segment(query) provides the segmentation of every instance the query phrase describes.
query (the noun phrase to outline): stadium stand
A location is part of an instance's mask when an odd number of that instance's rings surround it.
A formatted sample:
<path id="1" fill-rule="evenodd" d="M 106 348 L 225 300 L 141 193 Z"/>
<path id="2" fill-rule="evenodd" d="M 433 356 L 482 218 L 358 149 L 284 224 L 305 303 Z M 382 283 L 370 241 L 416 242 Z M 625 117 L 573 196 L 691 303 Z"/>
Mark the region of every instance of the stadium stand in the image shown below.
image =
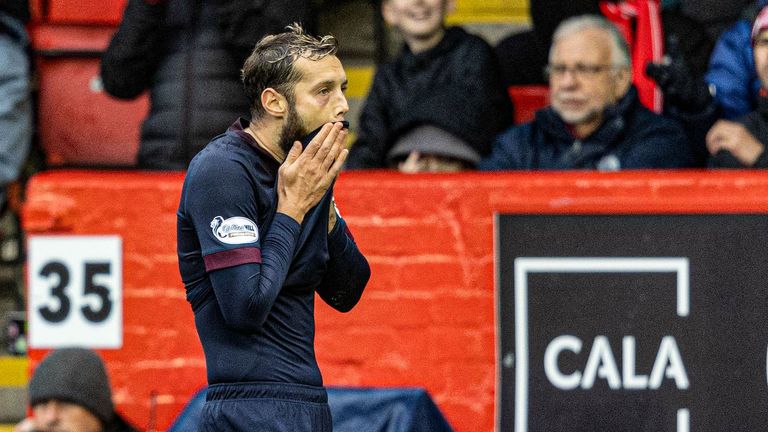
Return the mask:
<path id="1" fill-rule="evenodd" d="M 107 45 L 114 30 L 113 26 L 95 25 L 101 23 L 77 24 L 87 21 L 87 16 L 77 21 L 59 24 L 44 22 L 33 25 L 31 29 L 36 67 L 39 81 L 38 104 L 38 129 L 40 144 L 45 154 L 48 166 L 121 166 L 126 167 L 134 165 L 139 139 L 139 127 L 148 107 L 147 97 L 143 96 L 135 101 L 124 102 L 111 98 L 103 92 L 98 74 L 100 57 Z M 65 17 L 74 20 L 73 16 L 62 11 L 59 18 L 59 23 Z"/>

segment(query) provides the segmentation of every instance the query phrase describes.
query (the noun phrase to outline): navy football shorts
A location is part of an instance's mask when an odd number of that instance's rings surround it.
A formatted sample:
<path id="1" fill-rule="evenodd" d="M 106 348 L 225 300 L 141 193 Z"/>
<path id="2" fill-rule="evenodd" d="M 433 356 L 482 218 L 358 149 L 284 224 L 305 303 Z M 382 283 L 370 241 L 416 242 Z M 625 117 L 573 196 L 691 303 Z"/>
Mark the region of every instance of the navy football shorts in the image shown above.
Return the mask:
<path id="1" fill-rule="evenodd" d="M 264 383 L 238 383 L 236 384 L 215 384 L 208 387 L 206 400 L 201 413 L 199 431 L 204 432 L 332 432 L 332 421 L 331 414 L 327 401 L 327 393 L 323 387 L 292 384 Z"/>

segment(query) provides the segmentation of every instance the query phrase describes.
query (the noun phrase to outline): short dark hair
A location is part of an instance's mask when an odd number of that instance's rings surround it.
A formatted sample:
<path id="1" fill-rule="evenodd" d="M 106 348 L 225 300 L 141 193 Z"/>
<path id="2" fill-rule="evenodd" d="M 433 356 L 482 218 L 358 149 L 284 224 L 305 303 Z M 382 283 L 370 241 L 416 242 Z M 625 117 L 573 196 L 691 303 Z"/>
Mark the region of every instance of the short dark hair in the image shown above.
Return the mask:
<path id="1" fill-rule="evenodd" d="M 300 72 L 295 69 L 294 64 L 301 57 L 313 60 L 319 60 L 330 55 L 335 55 L 338 49 L 338 42 L 334 37 L 329 35 L 317 37 L 305 33 L 300 24 L 294 23 L 286 27 L 286 32 L 266 36 L 259 41 L 250 55 L 246 60 L 241 71 L 241 77 L 245 91 L 250 103 L 252 120 L 258 120 L 266 113 L 261 103 L 261 95 L 265 89 L 272 88 L 284 96 L 292 103 L 294 102 L 293 93 L 295 85 L 302 77 Z"/>

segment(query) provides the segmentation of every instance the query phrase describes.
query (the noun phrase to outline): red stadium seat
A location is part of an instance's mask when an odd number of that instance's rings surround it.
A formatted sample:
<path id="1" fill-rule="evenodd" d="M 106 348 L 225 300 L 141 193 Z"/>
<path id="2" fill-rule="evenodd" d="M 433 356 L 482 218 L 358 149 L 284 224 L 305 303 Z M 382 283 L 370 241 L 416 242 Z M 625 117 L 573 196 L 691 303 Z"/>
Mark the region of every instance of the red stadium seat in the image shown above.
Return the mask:
<path id="1" fill-rule="evenodd" d="M 36 21 L 57 24 L 98 25 L 107 25 L 114 26 L 120 23 L 127 0 L 30 0 L 30 6 Z"/>
<path id="2" fill-rule="evenodd" d="M 39 84 L 38 107 L 38 125 L 39 139 L 49 166 L 114 167 L 134 166 L 138 147 L 140 125 L 147 112 L 148 102 L 146 95 L 132 101 L 122 101 L 112 98 L 103 92 L 99 75 L 100 56 L 107 45 L 115 27 L 36 25 L 31 30 Z"/>
<path id="3" fill-rule="evenodd" d="M 537 85 L 531 86 L 512 86 L 508 87 L 508 93 L 514 104 L 515 116 L 515 123 L 518 124 L 528 122 L 533 120 L 536 111 L 545 107 L 549 104 L 549 86 Z"/>

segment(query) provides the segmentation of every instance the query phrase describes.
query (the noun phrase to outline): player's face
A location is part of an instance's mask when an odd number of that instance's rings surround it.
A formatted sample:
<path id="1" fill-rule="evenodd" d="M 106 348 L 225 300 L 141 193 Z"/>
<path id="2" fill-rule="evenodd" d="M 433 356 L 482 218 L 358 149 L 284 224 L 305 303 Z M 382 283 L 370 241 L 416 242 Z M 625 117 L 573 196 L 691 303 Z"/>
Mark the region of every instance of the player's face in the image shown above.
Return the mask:
<path id="1" fill-rule="evenodd" d="M 349 109 L 345 93 L 347 86 L 347 78 L 341 63 L 336 56 L 327 56 L 319 60 L 311 60 L 304 58 L 300 58 L 295 62 L 294 67 L 299 68 L 302 78 L 294 87 L 294 106 L 292 111 L 298 116 L 291 120 L 292 112 L 286 120 L 286 125 L 292 122 L 303 129 L 294 139 L 300 138 L 326 123 L 345 120 L 345 116 Z"/>
<path id="2" fill-rule="evenodd" d="M 101 432 L 103 429 L 100 420 L 85 408 L 79 405 L 60 401 L 53 400 L 35 405 L 32 409 L 36 430 L 43 432 Z"/>

